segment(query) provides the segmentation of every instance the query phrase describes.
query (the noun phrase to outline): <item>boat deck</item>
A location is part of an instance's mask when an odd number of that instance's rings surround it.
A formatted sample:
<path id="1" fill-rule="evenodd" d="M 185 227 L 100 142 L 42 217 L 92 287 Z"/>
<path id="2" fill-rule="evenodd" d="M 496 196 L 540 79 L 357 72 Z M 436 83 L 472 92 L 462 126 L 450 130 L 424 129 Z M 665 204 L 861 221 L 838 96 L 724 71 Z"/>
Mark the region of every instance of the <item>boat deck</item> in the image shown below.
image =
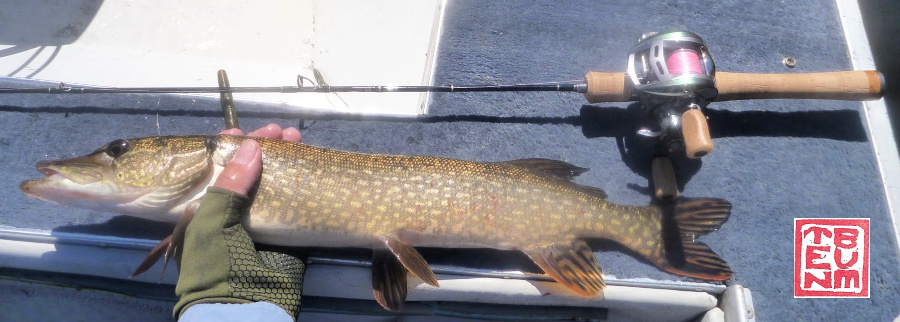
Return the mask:
<path id="1" fill-rule="evenodd" d="M 823 100 L 755 100 L 712 103 L 706 112 L 716 149 L 701 161 L 675 160 L 683 196 L 727 198 L 734 205 L 730 219 L 720 230 L 699 238 L 729 263 L 736 273 L 727 283 L 749 287 L 753 295 L 754 316 L 761 320 L 892 320 L 900 311 L 900 262 L 898 262 L 896 220 L 900 217 L 896 150 L 882 104 Z M 587 71 L 625 71 L 626 51 L 647 31 L 689 30 L 704 38 L 720 72 L 804 73 L 872 68 L 871 61 L 859 61 L 858 35 L 845 35 L 842 17 L 846 18 L 848 8 L 839 8 L 833 1 L 748 2 L 743 1 L 686 1 L 686 2 L 585 1 L 584 3 L 449 1 L 446 5 L 434 69 L 433 84 L 509 84 L 581 79 Z M 301 128 L 303 143 L 359 152 L 440 156 L 489 162 L 523 158 L 556 158 L 591 170 L 575 181 L 605 190 L 612 202 L 644 206 L 652 200 L 649 186 L 651 145 L 636 134 L 634 114 L 641 106 L 636 103 L 602 103 L 589 105 L 579 93 L 432 93 L 426 116 L 364 116 L 285 109 L 271 103 L 237 102 L 242 129 L 273 123 Z M 0 95 L 0 163 L 6 175 L 0 180 L 0 222 L 4 227 L 34 229 L 39 235 L 84 234 L 154 240 L 165 236 L 171 226 L 104 213 L 55 206 L 21 195 L 18 183 L 39 176 L 32 165 L 37 161 L 86 154 L 110 140 L 142 136 L 216 133 L 224 128 L 218 99 L 175 95 L 81 95 L 81 96 Z M 794 218 L 871 218 L 871 297 L 862 299 L 794 299 Z M 21 315 L 93 320 L 112 305 L 126 314 L 151 320 L 167 319 L 172 299 L 137 299 L 6 279 L 0 284 L 0 320 L 26 319 Z M 605 273 L 623 281 L 666 283 L 702 283 L 723 291 L 725 286 L 666 273 L 609 243 L 594 245 Z M 0 262 L 4 275 L 24 280 L 53 280 L 65 285 L 78 282 L 79 275 L 47 278 L 31 269 L 19 271 L 16 263 L 41 263 L 65 267 L 82 253 L 71 246 L 48 244 L 46 251 L 35 257 L 8 254 Z M 472 268 L 533 269 L 522 256 L 486 251 L 426 251 L 428 261 Z M 308 284 L 320 284 L 309 305 L 328 306 L 315 300 L 336 297 L 342 287 L 321 263 L 320 275 L 307 275 Z M 665 319 L 667 310 L 641 310 L 642 303 L 637 297 L 608 310 L 609 319 L 651 319 L 660 315 L 630 315 L 622 312 L 629 308 L 643 314 L 662 314 Z M 112 289 L 119 294 L 154 285 L 155 274 L 143 282 L 109 282 L 108 279 L 85 287 Z M 140 258 L 136 249 L 133 256 L 107 258 L 126 277 L 131 264 L 123 258 Z M 436 293 L 416 293 L 427 308 L 432 302 L 453 301 Z M 37 303 L 55 301 L 79 305 L 64 306 L 56 313 Z M 553 306 L 566 305 L 569 298 L 556 294 L 547 297 Z M 366 296 L 364 285 L 352 287 L 350 298 Z M 467 300 L 497 296 L 478 289 Z M 781 63 L 785 57 L 793 57 L 798 65 L 791 70 Z M 90 259 L 71 264 L 90 271 Z M 16 45 L 13 37 L 0 38 L 0 45 Z M 366 276 L 346 265 L 347 276 Z M 320 312 L 304 312 L 315 319 L 325 318 Z M 533 297 L 520 303 L 533 305 Z"/>

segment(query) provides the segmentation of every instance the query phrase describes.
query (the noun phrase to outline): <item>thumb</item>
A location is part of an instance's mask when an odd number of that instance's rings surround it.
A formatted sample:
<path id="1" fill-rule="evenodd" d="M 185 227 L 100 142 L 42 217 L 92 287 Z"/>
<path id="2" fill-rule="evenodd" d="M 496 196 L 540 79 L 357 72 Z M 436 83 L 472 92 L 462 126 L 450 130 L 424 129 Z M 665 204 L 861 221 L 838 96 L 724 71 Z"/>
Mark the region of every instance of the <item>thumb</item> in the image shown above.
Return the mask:
<path id="1" fill-rule="evenodd" d="M 243 141 L 241 145 L 236 152 L 234 157 L 217 178 L 214 186 L 226 189 L 246 196 L 258 179 L 261 172 L 262 162 L 261 158 L 262 154 L 259 143 L 252 139 L 248 139 Z"/>

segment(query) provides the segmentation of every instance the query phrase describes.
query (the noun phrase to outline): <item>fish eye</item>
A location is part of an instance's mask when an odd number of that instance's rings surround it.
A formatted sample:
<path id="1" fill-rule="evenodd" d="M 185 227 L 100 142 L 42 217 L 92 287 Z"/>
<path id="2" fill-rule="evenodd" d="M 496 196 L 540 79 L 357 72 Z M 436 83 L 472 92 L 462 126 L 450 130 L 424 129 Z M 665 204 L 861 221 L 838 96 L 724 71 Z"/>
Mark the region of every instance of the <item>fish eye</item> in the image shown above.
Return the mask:
<path id="1" fill-rule="evenodd" d="M 129 144 L 127 140 L 123 140 L 119 139 L 121 140 L 116 140 L 109 143 L 106 149 L 106 153 L 111 157 L 116 158 L 122 155 L 127 152 L 128 152 L 129 148 Z"/>

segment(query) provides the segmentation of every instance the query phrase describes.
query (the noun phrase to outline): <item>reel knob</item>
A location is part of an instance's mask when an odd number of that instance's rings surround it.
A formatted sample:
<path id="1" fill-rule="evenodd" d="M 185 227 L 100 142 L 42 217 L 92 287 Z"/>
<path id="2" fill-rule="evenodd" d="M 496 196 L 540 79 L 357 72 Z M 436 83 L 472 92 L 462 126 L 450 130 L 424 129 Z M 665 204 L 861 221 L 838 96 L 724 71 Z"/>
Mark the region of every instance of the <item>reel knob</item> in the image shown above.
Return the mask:
<path id="1" fill-rule="evenodd" d="M 698 105 L 698 108 L 691 108 L 682 114 L 682 131 L 684 142 L 685 151 L 688 158 L 695 159 L 708 155 L 713 150 L 714 146 L 710 135 L 707 121 L 705 116 L 700 110 Z"/>

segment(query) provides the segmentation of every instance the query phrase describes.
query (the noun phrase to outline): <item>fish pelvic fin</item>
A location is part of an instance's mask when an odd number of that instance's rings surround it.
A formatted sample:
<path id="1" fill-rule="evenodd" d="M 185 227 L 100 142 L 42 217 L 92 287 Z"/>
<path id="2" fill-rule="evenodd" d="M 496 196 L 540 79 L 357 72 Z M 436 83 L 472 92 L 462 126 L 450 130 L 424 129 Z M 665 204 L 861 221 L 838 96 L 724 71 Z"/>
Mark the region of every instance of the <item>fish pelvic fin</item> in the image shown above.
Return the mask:
<path id="1" fill-rule="evenodd" d="M 403 309 L 407 295 L 407 271 L 393 254 L 386 250 L 382 249 L 377 249 L 373 251 L 372 270 L 372 284 L 374 296 L 377 303 L 387 310 L 397 312 Z"/>
<path id="2" fill-rule="evenodd" d="M 602 295 L 605 284 L 599 264 L 593 252 L 583 240 L 578 239 L 570 242 L 562 242 L 523 250 L 542 270 L 556 281 L 584 297 L 594 297 Z"/>
<path id="3" fill-rule="evenodd" d="M 393 253 L 403 266 L 411 272 L 415 276 L 422 280 L 427 284 L 435 287 L 439 287 L 438 280 L 428 264 L 421 255 L 414 247 L 394 236 L 386 236 L 381 238 L 392 254 Z"/>
<path id="4" fill-rule="evenodd" d="M 730 216 L 731 204 L 723 199 L 706 198 L 688 199 L 683 198 L 667 209 L 663 219 L 663 237 L 666 256 L 658 265 L 670 273 L 708 280 L 722 281 L 733 277 L 733 271 L 725 261 L 705 244 L 696 240 L 697 236 L 716 231 Z"/>

